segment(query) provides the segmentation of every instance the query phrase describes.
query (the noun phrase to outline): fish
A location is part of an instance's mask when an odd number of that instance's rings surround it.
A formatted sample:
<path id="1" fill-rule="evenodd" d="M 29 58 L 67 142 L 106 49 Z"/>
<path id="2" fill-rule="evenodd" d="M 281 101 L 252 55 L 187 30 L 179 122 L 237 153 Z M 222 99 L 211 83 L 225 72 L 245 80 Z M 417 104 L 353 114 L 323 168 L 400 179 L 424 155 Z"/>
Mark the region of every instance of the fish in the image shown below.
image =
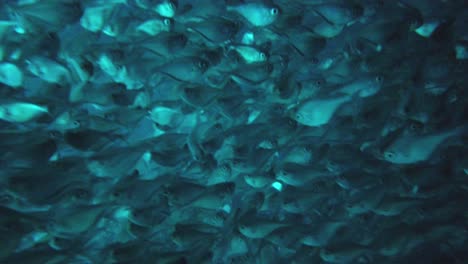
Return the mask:
<path id="1" fill-rule="evenodd" d="M 370 77 L 352 81 L 351 83 L 347 84 L 342 87 L 338 88 L 336 92 L 338 94 L 345 94 L 351 96 L 356 94 L 360 97 L 363 98 L 367 97 L 372 96 L 378 93 L 381 88 L 383 81 L 383 76 L 376 76 L 374 77 Z"/>
<path id="2" fill-rule="evenodd" d="M 291 113 L 291 117 L 295 120 L 300 124 L 307 126 L 314 127 L 319 127 L 329 123 L 337 110 L 344 104 L 350 101 L 352 99 L 347 95 L 340 95 L 327 98 L 319 98 L 321 99 L 312 98 L 308 100 L 305 100 L 298 105 Z"/>
<path id="3" fill-rule="evenodd" d="M 404 165 L 409 164 L 413 164 L 427 161 L 440 145 L 442 143 L 449 138 L 457 136 L 464 131 L 464 127 L 450 130 L 420 135 L 415 135 L 404 133 L 386 148 L 383 154 L 384 160 L 391 163 Z"/>
<path id="4" fill-rule="evenodd" d="M 401 214 L 403 211 L 419 205 L 420 201 L 416 199 L 394 197 L 384 196 L 377 206 L 373 209 L 373 212 L 379 215 L 388 216 L 393 216 Z"/>
<path id="5" fill-rule="evenodd" d="M 134 4 L 143 9 L 152 11 L 163 17 L 171 18 L 174 17 L 174 16 L 177 11 L 177 1 L 169 0 L 152 1 L 150 0 L 136 0 Z"/>
<path id="6" fill-rule="evenodd" d="M 356 215 L 368 213 L 372 211 L 379 204 L 382 199 L 384 194 L 381 186 L 375 186 L 368 189 L 358 191 L 354 193 L 349 197 L 346 205 L 345 206 L 346 211 L 351 215 Z M 369 198 L 372 197 L 372 199 Z"/>
<path id="7" fill-rule="evenodd" d="M 167 264 L 204 263 L 464 263 L 466 252 L 468 169 L 466 124 L 468 120 L 467 78 L 468 16 L 465 0 L 423 1 L 227 0 L 223 1 L 157 0 L 8 0 L 0 4 L 0 263 L 162 263 Z"/>
<path id="8" fill-rule="evenodd" d="M 46 31 L 56 31 L 64 28 L 66 25 L 78 22 L 84 11 L 80 2 L 74 1 L 56 1 L 54 0 L 46 3 L 38 1 L 23 4 L 10 2 L 6 6 L 11 16 L 18 20 L 20 27 L 23 26 L 20 32 L 25 32 L 38 33 Z M 53 12 L 56 10 L 60 10 L 60 12 Z"/>
<path id="9" fill-rule="evenodd" d="M 169 62 L 156 68 L 155 71 L 162 74 L 167 76 L 177 81 L 188 82 L 195 83 L 204 81 L 201 79 L 203 75 L 207 70 L 209 66 L 209 62 L 204 59 L 196 57 L 184 57 L 179 59 Z"/>
<path id="10" fill-rule="evenodd" d="M 325 169 L 317 169 L 312 166 L 295 164 L 296 163 L 283 163 L 278 169 L 276 173 L 276 179 L 281 181 L 289 185 L 296 186 L 302 186 L 314 181 L 319 180 L 325 177 L 329 177 L 330 175 L 329 171 Z"/>
<path id="11" fill-rule="evenodd" d="M 187 31 L 191 32 L 200 36 L 205 43 L 209 43 L 211 45 L 219 45 L 219 43 L 226 43 L 234 40 L 239 30 L 241 25 L 236 21 L 230 20 L 224 17 L 220 16 L 214 16 L 204 20 L 196 22 L 187 23 Z"/>
<path id="12" fill-rule="evenodd" d="M 256 27 L 264 27 L 269 25 L 275 22 L 280 14 L 280 10 L 277 6 L 273 5 L 268 5 L 261 2 L 248 2 L 246 3 L 241 3 L 237 5 L 227 5 L 226 10 L 228 11 L 237 13 L 245 19 L 251 24 Z"/>
<path id="13" fill-rule="evenodd" d="M 68 81 L 70 78 L 70 73 L 68 69 L 64 66 L 57 62 L 46 57 L 36 56 L 29 58 L 26 62 L 28 71 L 35 75 L 39 78 L 47 82 L 61 84 Z"/>
<path id="14" fill-rule="evenodd" d="M 348 263 L 353 261 L 364 262 L 370 261 L 370 252 L 365 248 L 361 247 L 357 245 L 347 245 L 349 246 L 338 247 L 330 249 L 322 249 L 320 252 L 320 256 L 322 260 L 332 263 Z"/>
<path id="15" fill-rule="evenodd" d="M 351 6 L 352 5 L 329 4 L 318 4 L 320 5 L 315 5 L 311 7 L 315 13 L 316 13 L 321 17 L 328 23 L 333 24 L 347 24 L 351 23 L 362 15 L 364 11 L 362 6 L 357 5 Z"/>
<path id="16" fill-rule="evenodd" d="M 91 32 L 98 32 L 103 30 L 110 19 L 113 11 L 116 7 L 117 2 L 110 5 L 99 5 L 99 4 L 92 6 L 86 7 L 83 14 L 80 18 L 80 25 L 85 29 Z"/>
<path id="17" fill-rule="evenodd" d="M 155 36 L 163 32 L 167 32 L 171 31 L 171 30 L 173 23 L 170 19 L 165 18 L 163 19 L 154 19 L 148 20 L 140 24 L 136 27 L 136 31 L 139 32 L 143 32 L 150 36 Z"/>
<path id="18" fill-rule="evenodd" d="M 155 37 L 147 38 L 137 41 L 133 44 L 136 49 L 143 51 L 147 51 L 159 57 L 168 58 L 175 56 L 179 54 L 184 51 L 185 47 L 187 46 L 188 38 L 186 34 L 175 32 L 162 32 Z"/>
<path id="19" fill-rule="evenodd" d="M 248 224 L 241 224 L 238 228 L 239 232 L 248 238 L 253 239 L 260 239 L 265 237 L 274 231 L 282 227 L 287 226 L 287 224 L 281 223 L 271 222 L 267 222 L 263 221 L 265 222 L 252 223 Z"/>
<path id="20" fill-rule="evenodd" d="M 0 82 L 11 87 L 16 89 L 23 85 L 24 75 L 21 69 L 19 68 L 14 64 L 6 62 L 0 64 Z"/>
<path id="21" fill-rule="evenodd" d="M 49 113 L 48 107 L 32 103 L 24 102 L 12 102 L 0 105 L 0 119 L 4 120 L 8 122 L 17 123 L 23 123 L 28 122 L 37 118 L 45 114 Z"/>
<path id="22" fill-rule="evenodd" d="M 267 59 L 267 55 L 263 52 L 259 50 L 252 46 L 242 45 L 234 45 L 236 46 L 232 46 L 228 49 L 234 50 L 242 57 L 247 64 L 265 62 Z"/>
<path id="23" fill-rule="evenodd" d="M 313 247 L 318 247 L 326 245 L 329 241 L 329 240 L 346 224 L 342 222 L 338 222 L 328 221 L 324 223 L 321 223 L 317 229 L 312 231 L 313 230 L 307 231 L 306 235 L 301 239 L 301 243 L 308 246 Z"/>

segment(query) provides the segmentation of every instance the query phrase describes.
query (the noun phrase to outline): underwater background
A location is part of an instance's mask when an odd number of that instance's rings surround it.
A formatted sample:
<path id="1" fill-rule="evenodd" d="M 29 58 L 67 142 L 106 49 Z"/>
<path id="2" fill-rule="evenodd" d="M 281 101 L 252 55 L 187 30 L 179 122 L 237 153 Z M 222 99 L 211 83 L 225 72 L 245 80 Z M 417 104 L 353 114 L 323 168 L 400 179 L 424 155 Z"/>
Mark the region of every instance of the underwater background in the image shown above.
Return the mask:
<path id="1" fill-rule="evenodd" d="M 4 0 L 0 2 L 0 264 L 146 264 L 223 264 L 227 263 L 258 264 L 416 264 L 468 264 L 468 89 L 468 2 L 461 0 L 40 0 Z"/>

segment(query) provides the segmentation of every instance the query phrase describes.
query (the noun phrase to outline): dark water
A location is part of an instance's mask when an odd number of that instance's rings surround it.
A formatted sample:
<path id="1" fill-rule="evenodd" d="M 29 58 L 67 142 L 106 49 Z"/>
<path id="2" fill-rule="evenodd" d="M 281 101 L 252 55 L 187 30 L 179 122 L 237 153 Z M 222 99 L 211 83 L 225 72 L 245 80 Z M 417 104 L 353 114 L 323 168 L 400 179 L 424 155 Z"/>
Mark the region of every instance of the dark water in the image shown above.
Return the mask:
<path id="1" fill-rule="evenodd" d="M 468 61 L 468 6 L 462 0 L 348 1 L 305 0 L 299 1 L 273 0 L 196 1 L 182 0 L 11 0 L 0 3 L 0 263 L 30 264 L 83 263 L 248 263 L 337 263 L 342 264 L 467 263 L 468 233 L 467 77 Z"/>

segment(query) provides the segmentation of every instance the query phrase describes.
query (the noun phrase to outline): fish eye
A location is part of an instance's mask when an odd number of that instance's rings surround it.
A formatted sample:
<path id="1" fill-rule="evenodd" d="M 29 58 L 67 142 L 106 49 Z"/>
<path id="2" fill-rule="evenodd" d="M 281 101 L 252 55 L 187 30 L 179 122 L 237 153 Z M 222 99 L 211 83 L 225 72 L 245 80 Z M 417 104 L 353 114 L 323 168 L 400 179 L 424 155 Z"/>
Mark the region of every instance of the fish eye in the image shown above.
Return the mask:
<path id="1" fill-rule="evenodd" d="M 281 170 L 277 173 L 281 176 L 286 176 L 287 174 L 287 172 L 283 169 Z"/>
<path id="2" fill-rule="evenodd" d="M 284 109 L 285 108 L 281 105 L 277 105 L 274 107 L 274 111 L 277 112 L 282 112 Z"/>
<path id="3" fill-rule="evenodd" d="M 205 69 L 207 67 L 207 63 L 204 61 L 200 60 L 198 63 L 198 67 L 201 69 Z"/>
<path id="4" fill-rule="evenodd" d="M 138 210 L 138 212 L 134 210 L 133 209 L 130 213 L 130 215 L 134 218 L 138 219 L 139 217 L 137 216 L 140 216 L 140 212 Z"/>
<path id="5" fill-rule="evenodd" d="M 270 14 L 275 16 L 278 15 L 279 11 L 278 8 L 271 8 L 270 10 Z"/>
<path id="6" fill-rule="evenodd" d="M 260 58 L 263 60 L 267 59 L 266 58 L 266 54 L 262 52 L 260 52 Z"/>
<path id="7" fill-rule="evenodd" d="M 418 18 L 419 17 L 416 17 L 412 18 L 409 22 L 409 30 L 411 31 L 415 30 L 421 26 L 422 26 L 423 22 L 422 19 Z"/>
<path id="8" fill-rule="evenodd" d="M 395 155 L 393 152 L 388 151 L 384 153 L 386 159 L 393 159 Z"/>
<path id="9" fill-rule="evenodd" d="M 229 170 L 229 169 L 228 165 L 225 164 L 221 166 L 220 169 L 221 170 L 224 172 L 228 172 Z M 237 161 L 235 160 L 233 160 L 233 164 L 237 163 Z"/>
<path id="10" fill-rule="evenodd" d="M 80 127 L 81 124 L 80 121 L 75 120 L 75 121 L 72 122 L 73 127 Z"/>
<path id="11" fill-rule="evenodd" d="M 122 192 L 120 191 L 114 191 L 112 195 L 117 198 L 121 197 L 122 196 Z"/>
<path id="12" fill-rule="evenodd" d="M 0 197 L 0 204 L 6 204 L 10 203 L 13 199 L 14 198 L 10 195 L 6 194 L 2 195 Z"/>
<path id="13" fill-rule="evenodd" d="M 58 138 L 60 135 L 61 134 L 57 131 L 50 131 L 49 134 L 50 137 L 53 138 Z"/>
<path id="14" fill-rule="evenodd" d="M 164 25 L 169 26 L 172 24 L 170 19 L 166 18 L 163 20 Z"/>
<path id="15" fill-rule="evenodd" d="M 403 109 L 404 113 L 408 114 L 410 111 L 411 110 L 409 105 L 406 105 L 406 107 L 405 105 Z"/>
<path id="16" fill-rule="evenodd" d="M 185 93 L 189 95 L 194 95 L 195 93 L 194 89 L 186 89 Z"/>
<path id="17" fill-rule="evenodd" d="M 376 81 L 380 83 L 381 82 L 383 81 L 383 77 L 381 76 L 377 76 L 376 79 Z"/>
<path id="18" fill-rule="evenodd" d="M 187 41 L 187 37 L 185 35 L 181 34 L 179 35 L 175 38 L 177 42 L 178 40 L 179 42 L 183 43 L 181 42 L 185 42 Z"/>
<path id="19" fill-rule="evenodd" d="M 322 85 L 322 81 L 320 80 L 318 80 L 314 83 L 318 86 L 321 86 Z"/>
<path id="20" fill-rule="evenodd" d="M 51 219 L 52 220 L 48 220 L 46 224 L 45 225 L 45 226 L 47 230 L 52 230 L 56 229 L 58 225 L 56 221 Z M 52 213 L 48 216 L 53 217 L 56 215 L 53 213 Z"/>
<path id="21" fill-rule="evenodd" d="M 296 113 L 295 116 L 296 119 L 299 120 L 303 119 L 303 118 L 302 114 L 298 113 Z"/>
<path id="22" fill-rule="evenodd" d="M 288 119 L 288 122 L 287 122 L 290 127 L 295 128 L 296 126 L 296 122 L 294 120 L 290 119 Z"/>
<path id="23" fill-rule="evenodd" d="M 46 74 L 46 70 L 45 67 L 38 66 L 37 69 L 37 74 L 40 76 L 44 76 Z"/>
<path id="24" fill-rule="evenodd" d="M 230 193 L 232 193 L 235 189 L 235 183 L 231 182 L 226 186 L 226 191 Z"/>
<path id="25" fill-rule="evenodd" d="M 77 198 L 86 198 L 84 197 L 88 196 L 89 192 L 87 190 L 83 189 L 79 189 L 75 191 L 74 196 Z"/>
<path id="26" fill-rule="evenodd" d="M 166 189 L 163 189 L 162 194 L 162 196 L 166 198 L 170 196 L 171 194 L 170 190 Z"/>
<path id="27" fill-rule="evenodd" d="M 115 115 L 112 113 L 106 113 L 105 115 L 104 113 L 104 118 L 107 119 L 111 120 L 115 119 Z"/>

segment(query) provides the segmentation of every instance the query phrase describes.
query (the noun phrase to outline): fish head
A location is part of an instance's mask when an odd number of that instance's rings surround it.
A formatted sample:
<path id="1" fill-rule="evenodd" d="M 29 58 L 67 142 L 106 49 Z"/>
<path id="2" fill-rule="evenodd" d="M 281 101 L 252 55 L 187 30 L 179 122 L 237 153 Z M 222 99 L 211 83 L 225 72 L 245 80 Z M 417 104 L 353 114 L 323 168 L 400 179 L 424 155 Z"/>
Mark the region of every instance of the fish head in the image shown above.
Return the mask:
<path id="1" fill-rule="evenodd" d="M 1 193 L 0 196 L 0 205 L 7 207 L 15 202 L 15 197 L 12 195 L 8 193 Z"/>
<path id="2" fill-rule="evenodd" d="M 398 164 L 402 164 L 406 163 L 407 158 L 406 160 L 405 154 L 404 156 L 403 153 L 394 149 L 386 149 L 382 154 L 382 159 L 388 162 Z"/>
<path id="3" fill-rule="evenodd" d="M 198 58 L 194 60 L 194 64 L 195 70 L 201 73 L 204 73 L 208 70 L 209 66 L 209 62 L 207 60 L 200 58 Z"/>
<path id="4" fill-rule="evenodd" d="M 383 75 L 376 75 L 374 78 L 374 83 L 379 86 L 381 86 L 383 84 L 384 80 L 384 79 Z"/>
<path id="5" fill-rule="evenodd" d="M 170 52 L 175 53 L 179 52 L 186 47 L 186 46 L 188 42 L 188 38 L 185 34 L 177 33 L 169 36 L 167 40 L 167 44 Z"/>
<path id="6" fill-rule="evenodd" d="M 423 20 L 422 16 L 418 15 L 414 15 L 408 19 L 408 27 L 409 31 L 414 31 L 423 25 Z"/>
<path id="7" fill-rule="evenodd" d="M 287 115 L 291 121 L 295 121 L 299 123 L 300 123 L 300 121 L 304 120 L 304 116 L 299 110 L 298 104 L 290 106 L 288 110 L 287 111 Z"/>
<path id="8" fill-rule="evenodd" d="M 219 33 L 229 37 L 229 39 L 233 38 L 239 31 L 242 26 L 243 26 L 241 22 L 239 21 L 233 21 L 229 20 L 225 19 L 227 20 L 222 21 Z"/>
<path id="9" fill-rule="evenodd" d="M 265 52 L 261 51 L 259 51 L 258 54 L 258 61 L 261 62 L 267 61 L 268 57 L 268 56 Z"/>
<path id="10" fill-rule="evenodd" d="M 277 6 L 271 6 L 269 10 L 269 12 L 272 17 L 276 17 L 280 15 L 281 12 L 279 7 Z"/>
<path id="11" fill-rule="evenodd" d="M 47 68 L 42 65 L 36 60 L 33 58 L 25 61 L 26 65 L 26 69 L 34 75 L 38 76 L 39 77 L 44 76 L 46 73 L 47 75 Z"/>
<path id="12" fill-rule="evenodd" d="M 162 22 L 166 31 L 172 31 L 174 28 L 175 23 L 173 19 L 171 18 L 166 17 L 162 19 Z"/>
<path id="13" fill-rule="evenodd" d="M 274 5 L 273 5 L 265 7 L 267 8 L 266 12 L 263 13 L 264 15 L 262 24 L 265 25 L 271 24 L 276 21 L 281 14 L 281 10 L 278 6 Z"/>
<path id="14" fill-rule="evenodd" d="M 205 50 L 201 52 L 200 51 L 199 57 L 207 61 L 210 65 L 218 65 L 222 60 L 222 50 L 220 49 L 215 49 L 211 50 Z"/>
<path id="15" fill-rule="evenodd" d="M 276 21 L 278 17 L 279 17 L 281 13 L 281 9 L 278 6 L 274 5 L 273 5 L 265 7 L 267 8 L 266 12 L 264 12 L 265 17 L 263 19 L 265 23 L 270 24 Z"/>

